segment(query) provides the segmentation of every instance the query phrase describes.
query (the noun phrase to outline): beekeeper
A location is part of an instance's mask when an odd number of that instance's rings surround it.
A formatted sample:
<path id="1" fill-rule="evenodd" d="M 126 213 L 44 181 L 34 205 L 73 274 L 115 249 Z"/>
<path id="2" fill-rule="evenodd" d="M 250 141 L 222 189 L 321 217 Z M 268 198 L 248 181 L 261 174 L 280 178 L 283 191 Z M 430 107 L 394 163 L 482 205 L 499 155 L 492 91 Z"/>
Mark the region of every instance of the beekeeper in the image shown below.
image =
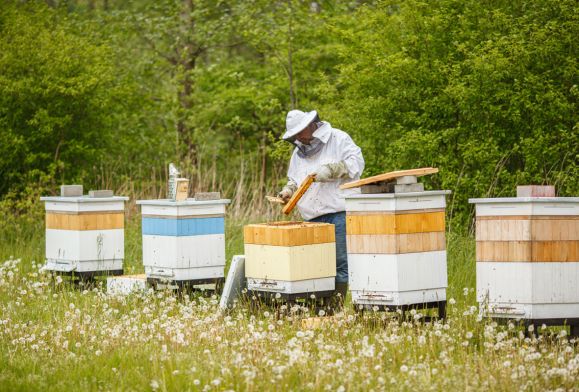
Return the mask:
<path id="1" fill-rule="evenodd" d="M 297 110 L 293 110 L 287 113 L 286 122 L 286 131 L 281 138 L 295 145 L 291 158 L 288 171 L 288 182 L 277 196 L 287 202 L 305 178 L 310 174 L 315 174 L 315 181 L 298 202 L 297 208 L 305 221 L 330 223 L 335 225 L 336 252 L 336 290 L 344 299 L 347 292 L 348 284 L 348 269 L 346 239 L 345 196 L 359 192 L 359 189 L 339 190 L 340 185 L 350 181 L 359 179 L 364 167 L 364 161 L 361 150 L 347 133 L 332 127 L 330 123 L 320 120 L 316 111 L 304 112 Z"/>

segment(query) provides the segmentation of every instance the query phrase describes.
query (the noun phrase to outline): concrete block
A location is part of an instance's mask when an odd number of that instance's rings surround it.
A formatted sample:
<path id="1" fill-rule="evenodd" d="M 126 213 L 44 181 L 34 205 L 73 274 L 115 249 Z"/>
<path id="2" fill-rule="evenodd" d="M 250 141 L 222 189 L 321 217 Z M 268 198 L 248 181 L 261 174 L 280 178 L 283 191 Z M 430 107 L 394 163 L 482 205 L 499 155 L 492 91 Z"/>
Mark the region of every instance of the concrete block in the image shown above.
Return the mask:
<path id="1" fill-rule="evenodd" d="M 527 185 L 523 186 L 517 186 L 517 197 L 555 197 L 555 187 L 550 185 Z"/>
<path id="2" fill-rule="evenodd" d="M 396 184 L 400 185 L 404 185 L 413 184 L 417 183 L 417 177 L 415 176 L 404 176 L 396 178 Z"/>
<path id="3" fill-rule="evenodd" d="M 90 190 L 89 193 L 89 197 L 92 198 L 100 198 L 113 197 L 113 195 L 114 195 L 112 190 Z"/>
<path id="4" fill-rule="evenodd" d="M 424 192 L 424 184 L 420 183 L 404 184 L 397 184 L 392 182 L 390 183 L 380 184 L 366 185 L 361 187 L 361 193 L 364 194 L 390 193 L 399 193 L 420 192 Z"/>
<path id="5" fill-rule="evenodd" d="M 142 292 L 146 290 L 147 286 L 147 279 L 145 273 L 140 275 L 126 275 L 114 277 L 107 277 L 107 291 L 109 294 L 120 295 L 127 295 L 133 292 Z"/>
<path id="6" fill-rule="evenodd" d="M 220 192 L 197 192 L 194 197 L 196 201 L 202 201 L 217 200 L 221 199 Z"/>
<path id="7" fill-rule="evenodd" d="M 388 189 L 389 189 L 388 185 L 390 185 L 387 183 L 374 183 L 376 184 L 364 185 L 360 187 L 362 195 L 363 194 L 374 194 L 389 193 Z"/>
<path id="8" fill-rule="evenodd" d="M 424 184 L 420 183 L 415 183 L 413 184 L 403 184 L 401 185 L 397 184 L 393 184 L 391 187 L 393 188 L 393 192 L 396 193 L 420 192 L 424 192 Z"/>
<path id="9" fill-rule="evenodd" d="M 83 196 L 83 186 L 81 185 L 61 185 L 61 197 L 76 197 Z"/>

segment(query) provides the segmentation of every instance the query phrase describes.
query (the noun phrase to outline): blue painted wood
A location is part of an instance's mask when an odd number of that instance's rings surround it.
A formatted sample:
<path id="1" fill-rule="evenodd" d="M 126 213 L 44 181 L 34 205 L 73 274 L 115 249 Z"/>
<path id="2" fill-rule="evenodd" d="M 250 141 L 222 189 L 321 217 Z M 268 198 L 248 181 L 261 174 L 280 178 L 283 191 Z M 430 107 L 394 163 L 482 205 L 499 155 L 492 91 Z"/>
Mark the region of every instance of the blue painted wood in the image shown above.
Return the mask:
<path id="1" fill-rule="evenodd" d="M 172 236 L 190 236 L 216 234 L 224 234 L 225 228 L 224 217 L 199 218 L 177 219 L 142 217 L 142 235 L 149 235 Z"/>

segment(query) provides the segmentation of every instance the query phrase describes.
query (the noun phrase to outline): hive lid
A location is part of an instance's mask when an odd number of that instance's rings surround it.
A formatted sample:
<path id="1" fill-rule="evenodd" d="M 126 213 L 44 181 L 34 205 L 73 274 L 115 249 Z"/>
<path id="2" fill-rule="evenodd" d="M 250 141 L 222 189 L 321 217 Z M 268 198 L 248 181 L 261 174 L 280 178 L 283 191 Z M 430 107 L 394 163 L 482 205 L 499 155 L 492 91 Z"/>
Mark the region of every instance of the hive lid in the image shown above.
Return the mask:
<path id="1" fill-rule="evenodd" d="M 366 185 L 383 182 L 391 181 L 396 179 L 396 178 L 408 176 L 413 176 L 417 177 L 436 173 L 439 171 L 438 168 L 426 167 L 428 168 L 423 168 L 404 170 L 389 172 L 366 178 L 346 183 L 340 186 L 340 189 L 347 189 L 360 187 Z"/>
<path id="2" fill-rule="evenodd" d="M 183 206 L 206 205 L 210 205 L 221 204 L 225 205 L 230 204 L 231 200 L 229 199 L 210 200 L 204 201 L 198 201 L 194 199 L 190 198 L 182 201 L 175 201 L 168 199 L 144 200 L 137 200 L 136 204 L 141 205 L 174 206 Z"/>
<path id="3" fill-rule="evenodd" d="M 390 193 L 368 194 L 357 194 L 347 195 L 346 199 L 384 199 L 403 198 L 407 197 L 428 196 L 447 195 L 452 192 L 449 190 L 436 190 L 434 191 L 413 192 L 403 193 Z"/>
<path id="4" fill-rule="evenodd" d="M 92 197 L 92 198 L 87 195 L 82 196 L 74 197 L 48 196 L 40 197 L 41 202 L 42 201 L 69 202 L 78 203 L 98 203 L 114 201 L 128 201 L 129 197 L 122 196 L 118 196 L 97 198 Z"/>
<path id="5" fill-rule="evenodd" d="M 481 204 L 504 203 L 527 203 L 531 202 L 536 203 L 575 203 L 579 202 L 579 197 L 505 197 L 503 198 L 472 198 L 468 200 L 469 203 L 474 204 Z"/>
<path id="6" fill-rule="evenodd" d="M 296 229 L 308 227 L 324 226 L 331 225 L 328 223 L 318 222 L 296 221 L 278 221 L 274 222 L 270 222 L 250 224 L 245 226 L 254 227 L 261 227 L 275 229 Z"/>

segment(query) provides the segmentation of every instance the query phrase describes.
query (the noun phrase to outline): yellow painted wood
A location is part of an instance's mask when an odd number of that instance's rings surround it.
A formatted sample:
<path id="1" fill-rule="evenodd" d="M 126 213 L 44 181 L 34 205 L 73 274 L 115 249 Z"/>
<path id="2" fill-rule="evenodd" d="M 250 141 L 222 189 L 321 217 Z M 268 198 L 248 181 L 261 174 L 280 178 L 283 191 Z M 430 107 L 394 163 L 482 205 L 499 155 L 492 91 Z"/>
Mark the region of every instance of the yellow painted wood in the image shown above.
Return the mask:
<path id="1" fill-rule="evenodd" d="M 258 245 L 254 244 L 245 244 L 245 269 L 246 277 L 251 278 L 290 281 L 331 277 L 336 275 L 335 243 L 324 243 L 320 244 L 287 247 L 283 246 Z"/>
<path id="2" fill-rule="evenodd" d="M 367 234 L 371 235 L 384 234 L 399 234 L 429 232 L 445 231 L 445 212 L 429 212 L 431 213 L 411 214 L 379 215 L 375 214 L 369 215 L 350 215 L 346 216 L 346 226 L 347 234 L 352 235 L 360 235 Z"/>
<path id="3" fill-rule="evenodd" d="M 482 220 L 477 219 L 476 226 L 476 237 L 477 241 L 549 241 L 572 240 L 579 240 L 579 219 L 542 219 L 538 220 L 530 219 L 505 220 L 501 219 L 493 220 L 486 219 Z"/>
<path id="4" fill-rule="evenodd" d="M 99 213 L 85 214 L 64 214 L 46 213 L 46 229 L 73 230 L 97 230 L 120 229 L 124 228 L 124 212 L 105 213 L 97 212 Z"/>
<path id="5" fill-rule="evenodd" d="M 334 225 L 325 223 L 305 222 L 273 222 L 269 223 L 245 225 L 244 230 L 244 243 L 249 244 L 257 244 L 279 246 L 296 246 L 314 244 L 335 242 L 335 230 Z"/>
<path id="6" fill-rule="evenodd" d="M 422 168 L 390 172 L 347 183 L 340 186 L 340 189 L 346 189 L 360 187 L 362 186 L 379 182 L 383 182 L 396 179 L 397 178 L 405 176 L 422 176 L 430 174 L 438 173 L 438 168 L 426 167 L 428 168 Z"/>
<path id="7" fill-rule="evenodd" d="M 398 254 L 446 250 L 445 232 L 429 232 L 427 233 L 396 234 L 390 235 L 347 235 L 347 245 L 348 253 L 355 254 Z"/>
<path id="8" fill-rule="evenodd" d="M 579 262 L 579 241 L 477 241 L 476 248 L 476 260 L 490 262 L 494 261 L 501 262 Z"/>

